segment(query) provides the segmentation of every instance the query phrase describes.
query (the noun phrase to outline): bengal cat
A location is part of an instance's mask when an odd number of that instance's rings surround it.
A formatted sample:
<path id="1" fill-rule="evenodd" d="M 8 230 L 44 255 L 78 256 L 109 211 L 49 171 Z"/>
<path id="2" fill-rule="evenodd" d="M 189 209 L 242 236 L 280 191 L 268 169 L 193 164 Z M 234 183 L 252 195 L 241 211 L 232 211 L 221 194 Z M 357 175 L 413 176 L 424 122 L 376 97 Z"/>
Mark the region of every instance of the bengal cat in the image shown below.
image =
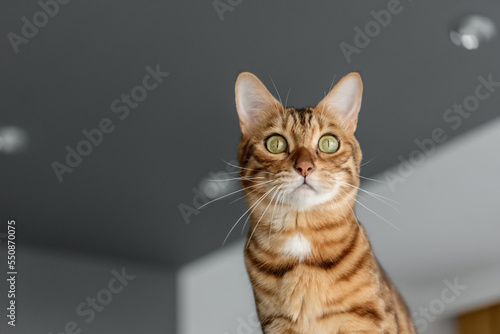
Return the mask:
<path id="1" fill-rule="evenodd" d="M 359 74 L 351 73 L 345 76 L 316 107 L 298 109 L 284 106 L 273 97 L 257 77 L 249 73 L 241 73 L 236 81 L 236 102 L 242 134 L 239 150 L 240 173 L 246 201 L 249 207 L 251 224 L 245 249 L 245 263 L 253 289 L 258 314 L 264 334 L 416 333 L 406 304 L 375 258 L 366 233 L 355 216 L 355 201 L 359 184 L 360 163 L 362 159 L 360 147 L 354 135 L 361 103 L 363 86 Z"/>

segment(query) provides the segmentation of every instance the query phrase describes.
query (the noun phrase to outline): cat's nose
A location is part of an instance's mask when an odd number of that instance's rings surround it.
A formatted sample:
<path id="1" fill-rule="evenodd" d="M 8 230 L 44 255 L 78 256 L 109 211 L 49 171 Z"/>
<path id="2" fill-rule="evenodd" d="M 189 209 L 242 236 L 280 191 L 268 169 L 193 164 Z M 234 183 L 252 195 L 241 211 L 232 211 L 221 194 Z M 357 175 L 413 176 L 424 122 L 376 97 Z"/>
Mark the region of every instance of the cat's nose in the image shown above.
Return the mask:
<path id="1" fill-rule="evenodd" d="M 307 161 L 304 161 L 297 163 L 295 166 L 296 171 L 301 175 L 305 177 L 309 175 L 314 169 L 315 167 L 311 162 Z"/>

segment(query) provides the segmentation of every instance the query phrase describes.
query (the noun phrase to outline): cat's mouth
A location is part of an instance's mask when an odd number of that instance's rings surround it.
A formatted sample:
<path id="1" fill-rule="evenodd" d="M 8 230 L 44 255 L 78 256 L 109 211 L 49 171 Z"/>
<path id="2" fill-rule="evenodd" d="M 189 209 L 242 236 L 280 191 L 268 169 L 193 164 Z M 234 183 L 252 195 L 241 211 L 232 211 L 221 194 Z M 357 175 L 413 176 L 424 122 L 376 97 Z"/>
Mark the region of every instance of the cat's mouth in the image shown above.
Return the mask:
<path id="1" fill-rule="evenodd" d="M 316 192 L 317 192 L 315 188 L 304 180 L 304 182 L 296 188 L 296 191 L 307 192 L 311 191 Z"/>

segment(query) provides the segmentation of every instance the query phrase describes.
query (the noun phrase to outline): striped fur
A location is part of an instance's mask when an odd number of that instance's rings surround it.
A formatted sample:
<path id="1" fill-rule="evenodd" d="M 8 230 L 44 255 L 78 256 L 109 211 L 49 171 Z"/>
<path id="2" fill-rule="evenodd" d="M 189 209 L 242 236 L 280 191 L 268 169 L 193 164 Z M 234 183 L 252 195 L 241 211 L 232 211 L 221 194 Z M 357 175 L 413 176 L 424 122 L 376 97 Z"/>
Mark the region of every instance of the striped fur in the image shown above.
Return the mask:
<path id="1" fill-rule="evenodd" d="M 251 121 L 239 110 L 243 133 L 239 148 L 239 158 L 243 186 L 247 203 L 252 209 L 248 239 L 245 251 L 245 263 L 253 289 L 259 318 L 265 334 L 294 333 L 298 334 L 369 333 L 416 333 L 405 303 L 375 258 L 367 234 L 356 218 L 354 207 L 357 191 L 362 154 L 352 128 L 339 112 L 332 112 L 322 104 L 315 108 L 286 108 L 274 100 L 266 90 L 262 98 L 268 100 Z M 288 141 L 288 151 L 278 154 L 271 154 L 265 147 L 265 140 L 272 134 L 280 134 Z M 333 134 L 340 140 L 340 149 L 332 155 L 318 151 L 318 139 L 325 134 Z M 301 186 L 303 177 L 293 169 L 299 156 L 306 157 L 314 163 L 316 169 L 307 177 L 309 186 Z"/>

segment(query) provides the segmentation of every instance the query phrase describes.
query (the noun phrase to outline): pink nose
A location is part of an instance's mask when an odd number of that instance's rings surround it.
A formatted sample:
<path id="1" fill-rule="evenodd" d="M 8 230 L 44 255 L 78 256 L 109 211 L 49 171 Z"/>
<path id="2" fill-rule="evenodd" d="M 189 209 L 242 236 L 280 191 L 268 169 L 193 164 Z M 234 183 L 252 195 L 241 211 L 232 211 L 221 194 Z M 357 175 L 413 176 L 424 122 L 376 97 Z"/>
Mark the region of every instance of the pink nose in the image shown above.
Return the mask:
<path id="1" fill-rule="evenodd" d="M 309 175 L 314 169 L 314 165 L 310 162 L 306 161 L 302 161 L 295 165 L 295 168 L 297 172 L 301 175 L 305 177 Z"/>

